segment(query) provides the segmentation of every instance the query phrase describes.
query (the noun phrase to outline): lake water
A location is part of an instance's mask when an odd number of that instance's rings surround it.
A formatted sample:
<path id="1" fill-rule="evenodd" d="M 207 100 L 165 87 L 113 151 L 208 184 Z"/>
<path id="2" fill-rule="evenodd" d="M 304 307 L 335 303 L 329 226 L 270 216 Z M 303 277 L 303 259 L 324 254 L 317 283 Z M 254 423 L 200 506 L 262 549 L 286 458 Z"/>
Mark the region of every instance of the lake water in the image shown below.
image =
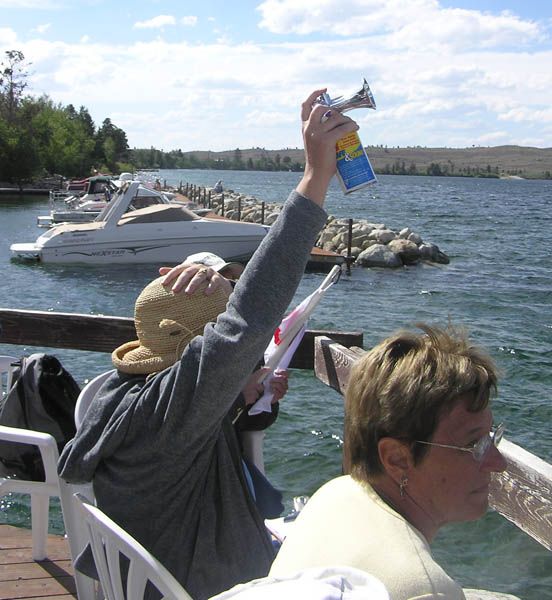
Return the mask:
<path id="1" fill-rule="evenodd" d="M 552 415 L 552 264 L 549 242 L 552 225 L 552 181 L 533 181 L 381 176 L 377 184 L 345 197 L 336 184 L 331 187 L 326 206 L 329 213 L 341 217 L 363 218 L 398 229 L 408 226 L 450 256 L 450 265 L 423 265 L 396 270 L 372 270 L 355 268 L 328 292 L 309 323 L 310 328 L 362 331 L 366 349 L 396 329 L 422 321 L 443 325 L 449 320 L 469 328 L 473 339 L 488 349 L 503 371 L 498 397 L 494 404 L 495 420 L 507 423 L 506 437 L 552 463 L 552 437 L 549 432 Z M 0 307 L 131 316 L 135 297 L 156 272 L 154 266 L 114 266 L 108 269 L 92 267 L 28 265 L 10 261 L 9 244 L 34 240 L 40 234 L 35 217 L 48 211 L 46 197 L 0 198 Z M 294 495 L 312 493 L 319 485 L 340 472 L 343 408 L 340 396 L 316 380 L 310 372 L 294 371 L 277 423 L 268 431 L 265 446 L 266 469 L 271 479 L 284 493 L 288 508 Z M 552 598 L 552 555 L 500 516 L 490 513 L 478 522 L 444 527 L 434 544 L 437 560 L 466 587 L 477 587 L 513 593 L 527 600 Z M 212 186 L 220 177 L 226 187 L 271 202 L 282 202 L 301 176 L 295 173 L 188 171 L 161 171 L 161 178 L 171 184 L 190 183 Z M 81 384 L 110 367 L 109 355 L 51 349 Z M 30 526 L 28 501 L 16 497 L 1 500 L 0 521 Z M 296 296 L 296 302 L 315 289 L 324 276 L 307 273 Z M 0 345 L 2 355 L 47 350 Z M 63 531 L 60 509 L 55 502 L 53 531 Z"/>

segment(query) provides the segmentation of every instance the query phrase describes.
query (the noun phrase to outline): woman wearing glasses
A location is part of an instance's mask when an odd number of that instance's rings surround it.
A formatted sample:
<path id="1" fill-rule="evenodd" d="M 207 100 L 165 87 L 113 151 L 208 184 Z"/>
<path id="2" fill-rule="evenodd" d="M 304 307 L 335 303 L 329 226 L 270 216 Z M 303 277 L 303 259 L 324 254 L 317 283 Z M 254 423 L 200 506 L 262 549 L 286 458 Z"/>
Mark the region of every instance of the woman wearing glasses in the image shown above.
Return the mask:
<path id="1" fill-rule="evenodd" d="M 346 395 L 345 440 L 345 461 L 350 474 L 330 481 L 313 496 L 299 516 L 273 564 L 270 575 L 284 575 L 310 566 L 343 565 L 359 568 L 379 578 L 386 586 L 393 600 L 442 598 L 465 599 L 461 586 L 446 574 L 432 557 L 429 545 L 440 527 L 448 523 L 478 519 L 486 512 L 491 474 L 505 470 L 506 462 L 497 448 L 503 433 L 501 424 L 494 431 L 492 413 L 489 405 L 491 393 L 496 391 L 497 375 L 493 361 L 486 353 L 470 344 L 464 333 L 421 325 L 422 333 L 400 332 L 383 341 L 360 359 L 352 370 Z"/>

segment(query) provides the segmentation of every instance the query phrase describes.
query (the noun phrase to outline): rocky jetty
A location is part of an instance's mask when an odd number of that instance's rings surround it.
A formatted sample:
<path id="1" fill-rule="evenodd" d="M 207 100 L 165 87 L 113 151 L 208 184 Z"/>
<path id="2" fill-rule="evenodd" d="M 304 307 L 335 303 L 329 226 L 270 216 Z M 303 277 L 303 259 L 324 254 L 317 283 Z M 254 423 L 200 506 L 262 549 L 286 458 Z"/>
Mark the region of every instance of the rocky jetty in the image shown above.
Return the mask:
<path id="1" fill-rule="evenodd" d="M 368 267 L 398 268 L 407 265 L 415 265 L 422 261 L 444 264 L 449 264 L 449 258 L 435 244 L 424 241 L 420 235 L 407 227 L 398 231 L 388 228 L 384 223 L 371 223 L 365 220 L 353 219 L 352 231 L 351 254 L 355 260 L 354 265 Z M 210 198 L 212 211 L 227 218 L 270 225 L 275 221 L 281 211 L 281 204 L 264 202 L 264 220 L 263 216 L 263 202 L 252 196 L 237 193 L 231 190 L 226 190 L 221 194 L 216 194 L 211 190 Z M 347 256 L 349 229 L 349 220 L 330 216 L 316 243 L 318 247 Z"/>

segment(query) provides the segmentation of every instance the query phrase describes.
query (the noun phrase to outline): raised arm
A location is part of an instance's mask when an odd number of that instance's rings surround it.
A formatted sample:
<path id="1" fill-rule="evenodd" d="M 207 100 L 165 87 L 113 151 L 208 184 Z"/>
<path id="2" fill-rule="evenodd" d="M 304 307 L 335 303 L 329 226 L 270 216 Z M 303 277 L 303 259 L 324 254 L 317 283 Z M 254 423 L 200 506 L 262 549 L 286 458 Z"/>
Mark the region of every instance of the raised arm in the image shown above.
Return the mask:
<path id="1" fill-rule="evenodd" d="M 217 422 L 222 420 L 262 355 L 274 331 L 292 300 L 319 232 L 325 223 L 327 216 L 322 208 L 329 183 L 336 169 L 335 143 L 340 137 L 358 128 L 351 119 L 338 113 L 332 114 L 323 123 L 322 116 L 329 111 L 325 106 L 310 106 L 323 90 L 315 90 L 303 104 L 301 113 L 306 162 L 305 172 L 297 187 L 285 204 L 279 217 L 253 256 L 236 285 L 225 312 L 219 316 L 216 323 L 206 327 L 203 338 L 194 339 L 185 351 L 181 361 L 181 374 L 175 384 L 175 398 L 186 397 L 190 384 L 190 373 L 196 372 L 193 404 L 187 407 L 175 401 L 174 410 L 186 410 L 185 426 L 173 434 L 206 442 L 215 435 Z"/>

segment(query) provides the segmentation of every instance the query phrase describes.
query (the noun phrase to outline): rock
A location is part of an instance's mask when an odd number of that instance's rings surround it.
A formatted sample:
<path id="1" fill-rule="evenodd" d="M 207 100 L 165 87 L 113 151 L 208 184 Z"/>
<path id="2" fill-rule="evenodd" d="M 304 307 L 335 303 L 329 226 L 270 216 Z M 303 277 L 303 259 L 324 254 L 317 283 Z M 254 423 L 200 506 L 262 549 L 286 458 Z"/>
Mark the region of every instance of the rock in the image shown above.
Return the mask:
<path id="1" fill-rule="evenodd" d="M 441 264 L 449 264 L 450 260 L 448 256 L 444 253 L 442 251 L 438 250 L 434 260 L 434 262 Z"/>
<path id="2" fill-rule="evenodd" d="M 267 225 L 271 225 L 275 222 L 279 215 L 279 213 L 273 212 L 265 216 L 265 224 Z"/>
<path id="3" fill-rule="evenodd" d="M 393 239 L 387 246 L 390 250 L 399 256 L 403 264 L 408 265 L 416 264 L 420 261 L 421 255 L 418 246 L 413 242 L 406 239 Z"/>
<path id="4" fill-rule="evenodd" d="M 442 264 L 449 264 L 450 261 L 448 257 L 439 249 L 437 245 L 430 243 L 424 243 L 419 246 L 420 256 L 423 260 L 425 260 Z"/>
<path id="5" fill-rule="evenodd" d="M 321 245 L 331 242 L 336 233 L 333 228 L 327 228 L 321 232 L 318 239 L 318 243 Z"/>
<path id="6" fill-rule="evenodd" d="M 381 244 L 387 244 L 392 240 L 396 238 L 396 233 L 391 230 L 387 229 L 376 229 L 370 232 L 368 238 L 374 240 Z"/>
<path id="7" fill-rule="evenodd" d="M 376 267 L 395 268 L 403 266 L 403 264 L 400 257 L 383 244 L 376 244 L 361 252 L 354 263 L 366 267 Z"/>
<path id="8" fill-rule="evenodd" d="M 352 247 L 351 248 L 351 256 L 356 259 L 358 258 L 362 251 L 362 248 L 354 246 Z M 347 257 L 347 251 L 345 248 L 345 250 L 341 252 L 341 255 Z"/>
<path id="9" fill-rule="evenodd" d="M 407 227 L 401 229 L 399 233 L 390 229 L 383 223 L 373 223 L 360 219 L 352 222 L 351 256 L 356 258 L 355 264 L 363 266 L 395 268 L 404 265 L 413 265 L 422 260 L 448 265 L 450 259 L 434 244 L 423 242 L 422 237 Z M 263 217 L 262 202 L 253 196 L 238 193 L 227 189 L 224 194 L 212 194 L 211 199 L 212 210 L 217 214 L 222 215 L 222 198 L 224 198 L 224 217 L 238 219 L 238 206 L 241 206 L 241 220 L 246 221 L 273 225 L 282 209 L 282 204 L 264 203 L 264 220 Z M 319 235 L 316 245 L 321 248 L 346 255 L 349 242 L 349 220 L 328 215 L 325 227 Z"/>
<path id="10" fill-rule="evenodd" d="M 352 239 L 352 245 L 356 246 L 363 247 L 365 243 L 371 241 L 368 234 L 361 231 L 355 231 L 357 232 L 353 232 Z"/>
<path id="11" fill-rule="evenodd" d="M 399 232 L 399 238 L 404 239 L 408 239 L 408 236 L 413 232 L 409 229 L 411 228 L 406 227 Z"/>
<path id="12" fill-rule="evenodd" d="M 420 245 L 423 241 L 420 235 L 414 232 L 411 232 L 407 238 L 405 238 L 409 240 L 417 245 Z"/>

